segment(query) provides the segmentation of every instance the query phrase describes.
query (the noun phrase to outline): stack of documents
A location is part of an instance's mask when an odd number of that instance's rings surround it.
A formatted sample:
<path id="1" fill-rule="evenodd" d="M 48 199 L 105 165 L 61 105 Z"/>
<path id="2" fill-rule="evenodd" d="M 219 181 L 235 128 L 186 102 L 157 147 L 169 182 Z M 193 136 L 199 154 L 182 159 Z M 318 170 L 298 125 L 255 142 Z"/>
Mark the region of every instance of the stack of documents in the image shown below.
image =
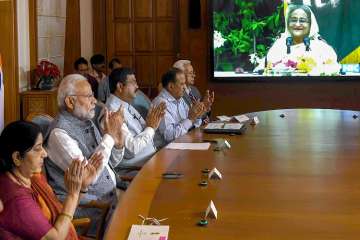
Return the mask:
<path id="1" fill-rule="evenodd" d="M 242 130 L 243 130 L 244 124 L 240 123 L 219 123 L 213 122 L 215 123 L 209 123 L 204 129 L 205 132 L 208 133 L 228 133 L 233 134 L 231 133 L 237 134 L 241 134 Z"/>

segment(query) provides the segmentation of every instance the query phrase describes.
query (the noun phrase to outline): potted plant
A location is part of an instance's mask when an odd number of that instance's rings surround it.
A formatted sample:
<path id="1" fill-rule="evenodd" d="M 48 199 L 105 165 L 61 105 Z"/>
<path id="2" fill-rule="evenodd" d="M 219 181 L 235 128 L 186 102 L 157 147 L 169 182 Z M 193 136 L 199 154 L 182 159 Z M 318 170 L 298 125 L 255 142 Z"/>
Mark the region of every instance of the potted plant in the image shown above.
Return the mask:
<path id="1" fill-rule="evenodd" d="M 252 70 L 266 54 L 268 50 L 276 38 L 280 33 L 284 31 L 284 25 L 281 18 L 283 13 L 283 5 L 282 1 L 278 0 L 271 4 L 276 10 L 268 13 L 264 12 L 260 13 L 256 11 L 259 3 L 264 1 L 242 0 L 235 0 L 230 3 L 222 1 L 233 8 L 231 11 L 227 10 L 223 11 L 213 11 L 214 37 L 214 63 L 215 71 L 236 71 L 237 68 L 245 70 Z"/>
<path id="2" fill-rule="evenodd" d="M 53 63 L 47 60 L 41 60 L 39 64 L 37 66 L 35 73 L 38 80 L 36 85 L 36 89 L 47 90 L 48 90 L 52 89 L 55 85 L 55 83 L 59 80 L 60 76 L 60 71 L 58 67 Z"/>

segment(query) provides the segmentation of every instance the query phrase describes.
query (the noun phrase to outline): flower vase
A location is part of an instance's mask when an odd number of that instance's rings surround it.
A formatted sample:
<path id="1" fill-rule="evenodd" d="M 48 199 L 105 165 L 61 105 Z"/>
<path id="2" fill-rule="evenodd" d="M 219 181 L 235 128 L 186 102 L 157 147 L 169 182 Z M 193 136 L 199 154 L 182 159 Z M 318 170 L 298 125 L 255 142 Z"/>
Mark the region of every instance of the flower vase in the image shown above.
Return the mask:
<path id="1" fill-rule="evenodd" d="M 53 88 L 54 82 L 54 78 L 49 76 L 47 77 L 43 76 L 42 78 L 41 76 L 38 82 L 36 87 L 41 90 L 49 90 Z"/>

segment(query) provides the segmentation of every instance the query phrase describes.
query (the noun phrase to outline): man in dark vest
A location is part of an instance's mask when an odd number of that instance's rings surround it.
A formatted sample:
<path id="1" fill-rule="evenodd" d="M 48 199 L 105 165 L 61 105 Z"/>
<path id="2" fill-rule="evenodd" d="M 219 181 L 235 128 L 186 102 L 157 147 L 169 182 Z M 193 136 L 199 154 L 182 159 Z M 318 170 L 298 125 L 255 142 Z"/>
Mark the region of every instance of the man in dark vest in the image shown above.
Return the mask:
<path id="1" fill-rule="evenodd" d="M 59 113 L 56 119 L 51 123 L 46 139 L 46 143 L 49 159 L 46 163 L 46 170 L 49 183 L 61 201 L 66 194 L 66 189 L 64 185 L 64 172 L 69 166 L 73 159 L 79 159 L 86 162 L 94 153 L 101 153 L 103 162 L 94 181 L 86 188 L 82 189 L 82 196 L 80 204 L 92 201 L 101 201 L 112 205 L 110 212 L 114 209 L 117 202 L 116 185 L 116 175 L 113 170 L 122 160 L 124 152 L 124 141 L 121 129 L 123 122 L 123 108 L 111 113 L 107 112 L 105 114 L 103 137 L 91 119 L 94 117 L 96 100 L 93 94 L 91 87 L 86 78 L 78 74 L 72 74 L 65 77 L 60 84 L 57 97 L 59 109 Z M 91 232 L 95 233 L 97 221 L 101 215 L 97 209 L 92 209 L 78 208 L 74 217 L 90 217 L 92 221 Z"/>

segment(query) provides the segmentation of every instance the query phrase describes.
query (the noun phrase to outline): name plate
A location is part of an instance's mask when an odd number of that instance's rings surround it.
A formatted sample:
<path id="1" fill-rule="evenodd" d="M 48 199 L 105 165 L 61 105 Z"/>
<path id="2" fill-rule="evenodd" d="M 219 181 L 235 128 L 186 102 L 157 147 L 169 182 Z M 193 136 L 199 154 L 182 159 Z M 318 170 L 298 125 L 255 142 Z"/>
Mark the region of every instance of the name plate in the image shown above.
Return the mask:
<path id="1" fill-rule="evenodd" d="M 211 200 L 205 214 L 205 218 L 207 218 L 208 217 L 217 219 L 217 210 L 212 200 Z"/>
<path id="2" fill-rule="evenodd" d="M 213 168 L 209 174 L 208 177 L 210 179 L 222 179 L 222 174 L 215 168 Z"/>

